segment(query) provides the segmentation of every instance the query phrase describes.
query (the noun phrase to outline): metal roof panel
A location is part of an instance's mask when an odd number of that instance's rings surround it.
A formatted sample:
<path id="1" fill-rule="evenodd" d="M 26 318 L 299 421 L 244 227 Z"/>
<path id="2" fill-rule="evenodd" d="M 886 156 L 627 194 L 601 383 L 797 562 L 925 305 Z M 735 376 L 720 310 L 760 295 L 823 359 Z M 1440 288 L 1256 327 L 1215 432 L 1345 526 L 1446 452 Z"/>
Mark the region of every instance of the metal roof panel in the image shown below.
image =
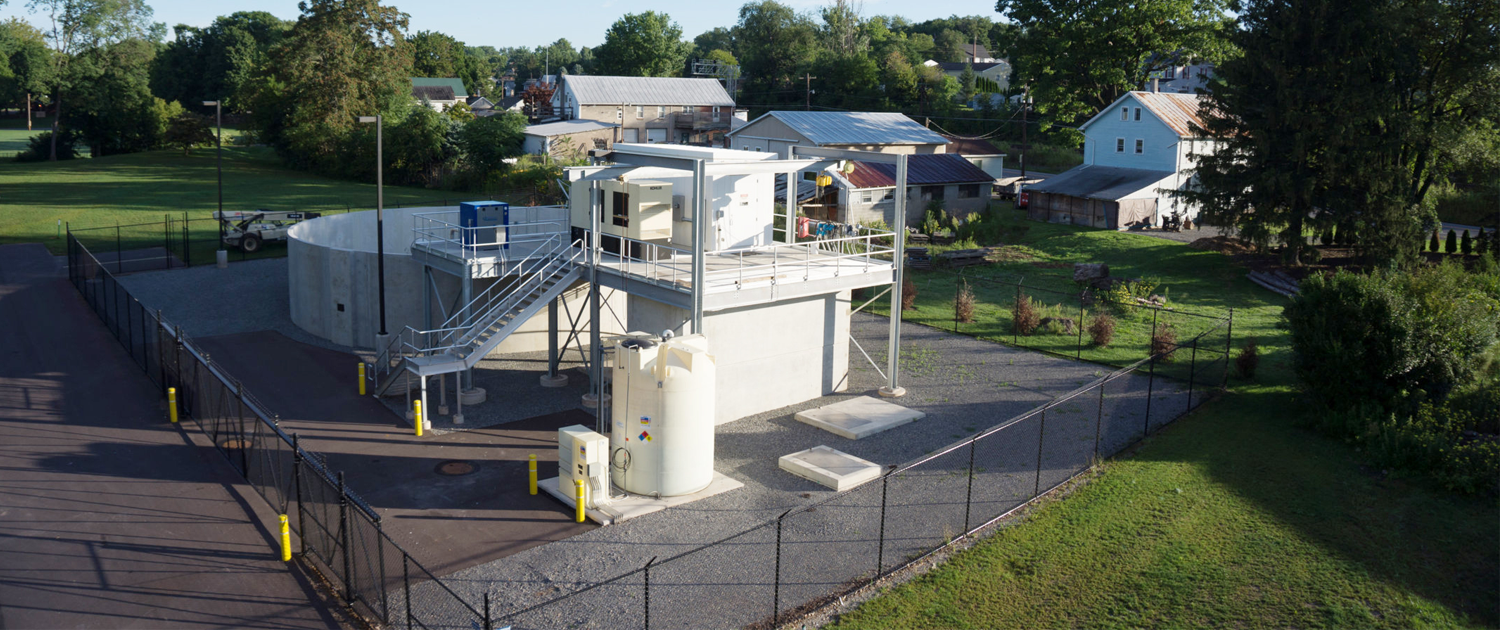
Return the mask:
<path id="1" fill-rule="evenodd" d="M 733 106 L 734 102 L 717 79 L 705 78 L 641 77 L 568 75 L 561 79 L 566 85 L 571 87 L 575 97 L 580 104 L 700 106 Z"/>
<path id="2" fill-rule="evenodd" d="M 886 112 L 772 111 L 765 115 L 775 118 L 817 145 L 885 145 L 946 144 L 947 139 L 929 130 L 903 114 Z"/>

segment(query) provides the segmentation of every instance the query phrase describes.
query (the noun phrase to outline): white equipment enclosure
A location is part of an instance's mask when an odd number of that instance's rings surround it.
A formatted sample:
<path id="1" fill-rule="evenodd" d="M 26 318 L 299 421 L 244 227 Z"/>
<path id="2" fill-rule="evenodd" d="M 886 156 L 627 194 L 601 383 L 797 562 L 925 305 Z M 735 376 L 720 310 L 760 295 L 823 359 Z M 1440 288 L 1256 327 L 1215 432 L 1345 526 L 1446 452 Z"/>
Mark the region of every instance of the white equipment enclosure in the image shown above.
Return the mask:
<path id="1" fill-rule="evenodd" d="M 659 341 L 649 335 L 634 333 L 616 342 L 610 461 L 617 485 L 630 493 L 655 496 L 674 496 L 695 493 L 707 487 L 713 479 L 715 390 L 716 366 L 703 335 L 691 335 Z"/>
<path id="2" fill-rule="evenodd" d="M 575 481 L 583 480 L 585 489 L 585 507 L 592 508 L 608 503 L 610 494 L 607 459 L 609 439 L 579 424 L 558 429 L 558 459 L 559 465 L 558 486 L 564 496 L 573 497 L 576 491 Z"/>

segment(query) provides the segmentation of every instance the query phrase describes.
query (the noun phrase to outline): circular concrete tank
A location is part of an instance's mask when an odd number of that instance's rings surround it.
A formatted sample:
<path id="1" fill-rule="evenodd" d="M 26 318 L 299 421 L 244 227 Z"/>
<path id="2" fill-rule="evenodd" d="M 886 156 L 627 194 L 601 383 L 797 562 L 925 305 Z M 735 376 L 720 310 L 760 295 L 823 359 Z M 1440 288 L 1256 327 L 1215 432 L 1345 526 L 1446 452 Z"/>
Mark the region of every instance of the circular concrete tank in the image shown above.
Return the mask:
<path id="1" fill-rule="evenodd" d="M 379 310 L 376 255 L 375 211 L 362 211 L 321 217 L 299 223 L 289 230 L 288 263 L 291 320 L 304 331 L 334 343 L 357 348 L 371 348 L 379 328 Z M 428 320 L 423 317 L 424 289 L 423 265 L 411 255 L 415 213 L 442 212 L 452 213 L 448 220 L 457 221 L 457 207 L 392 208 L 384 211 L 384 235 L 387 333 L 397 336 L 407 326 L 422 330 Z M 499 345 L 495 353 L 543 351 L 547 348 L 546 333 L 547 319 L 544 311 Z M 445 318 L 443 312 L 453 310 L 461 288 L 458 277 L 434 270 L 432 283 L 436 288 L 430 321 L 433 327 L 440 327 Z M 587 292 L 580 283 L 563 295 L 574 314 L 586 309 Z M 474 280 L 473 295 L 478 295 L 495 280 L 482 278 Z M 565 341 L 566 319 L 558 342 Z"/>

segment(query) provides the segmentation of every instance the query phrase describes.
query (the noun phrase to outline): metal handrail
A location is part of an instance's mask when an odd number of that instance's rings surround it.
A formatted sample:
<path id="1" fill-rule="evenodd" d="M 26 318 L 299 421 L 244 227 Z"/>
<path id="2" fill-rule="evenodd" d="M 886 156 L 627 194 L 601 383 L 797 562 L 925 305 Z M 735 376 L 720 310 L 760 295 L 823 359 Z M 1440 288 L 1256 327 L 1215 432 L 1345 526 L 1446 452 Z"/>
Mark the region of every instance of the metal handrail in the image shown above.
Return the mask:
<path id="1" fill-rule="evenodd" d="M 483 251 L 485 257 L 493 256 L 508 262 L 510 258 L 508 248 L 504 246 L 544 241 L 550 236 L 567 232 L 569 226 L 566 215 L 556 218 L 512 223 L 502 226 L 468 227 L 438 217 L 458 214 L 452 210 L 413 214 L 414 248 L 421 246 L 441 250 L 454 249 L 462 260 L 478 259 Z M 507 230 L 505 240 L 479 243 L 477 237 L 480 230 L 498 231 Z M 524 209 L 566 210 L 561 206 L 535 206 Z M 473 234 L 476 238 L 464 238 L 468 234 Z M 516 229 L 524 232 L 516 235 Z"/>

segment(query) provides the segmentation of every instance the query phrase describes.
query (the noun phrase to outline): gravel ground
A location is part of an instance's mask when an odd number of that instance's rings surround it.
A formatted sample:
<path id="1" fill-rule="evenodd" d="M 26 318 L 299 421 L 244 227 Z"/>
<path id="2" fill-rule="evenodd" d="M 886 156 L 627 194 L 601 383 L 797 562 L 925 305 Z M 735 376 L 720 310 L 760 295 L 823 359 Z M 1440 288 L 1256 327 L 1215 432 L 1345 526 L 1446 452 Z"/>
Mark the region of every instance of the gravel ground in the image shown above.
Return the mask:
<path id="1" fill-rule="evenodd" d="M 1216 227 L 1196 227 L 1191 230 L 1183 230 L 1179 232 L 1174 232 L 1159 230 L 1147 230 L 1131 231 L 1131 233 L 1180 242 L 1190 243 L 1201 238 L 1210 238 L 1220 236 L 1222 231 Z"/>
<path id="2" fill-rule="evenodd" d="M 1107 368 L 1005 347 L 916 325 L 903 328 L 903 382 L 910 394 L 897 402 L 929 414 L 924 420 L 853 442 L 793 420 L 795 411 L 872 393 L 883 381 L 855 352 L 851 391 L 725 424 L 717 432 L 716 469 L 746 484 L 744 488 L 537 548 L 444 577 L 447 584 L 471 602 L 489 592 L 498 618 L 641 567 L 653 558 L 666 563 L 652 568 L 651 623 L 653 627 L 740 627 L 769 619 L 772 610 L 777 530 L 771 522 L 788 509 L 831 500 L 783 521 L 779 607 L 783 614 L 874 572 L 877 562 L 888 569 L 1026 501 L 1035 490 L 1052 487 L 1090 464 L 1096 438 L 1107 455 L 1136 440 L 1144 429 L 1148 381 L 1143 373 L 1111 380 L 1102 399 L 1094 390 L 1041 414 L 1035 414 L 973 444 L 975 476 L 969 484 L 969 444 L 944 452 L 944 447 L 1017 416 L 1107 373 Z M 551 605 L 503 620 L 519 628 L 638 627 L 643 624 L 643 574 L 637 573 Z M 900 464 L 937 453 L 936 459 L 908 472 L 838 494 L 778 469 L 777 457 L 821 443 L 883 465 Z M 1149 421 L 1153 430 L 1187 408 L 1184 386 L 1159 380 L 1155 385 Z M 857 314 L 853 325 L 858 340 L 883 365 L 885 319 Z M 667 558 L 733 535 L 733 540 L 671 561 Z M 880 517 L 883 491 L 887 497 L 883 549 Z M 1105 423 L 1096 430 L 1095 420 L 1102 410 Z"/>

